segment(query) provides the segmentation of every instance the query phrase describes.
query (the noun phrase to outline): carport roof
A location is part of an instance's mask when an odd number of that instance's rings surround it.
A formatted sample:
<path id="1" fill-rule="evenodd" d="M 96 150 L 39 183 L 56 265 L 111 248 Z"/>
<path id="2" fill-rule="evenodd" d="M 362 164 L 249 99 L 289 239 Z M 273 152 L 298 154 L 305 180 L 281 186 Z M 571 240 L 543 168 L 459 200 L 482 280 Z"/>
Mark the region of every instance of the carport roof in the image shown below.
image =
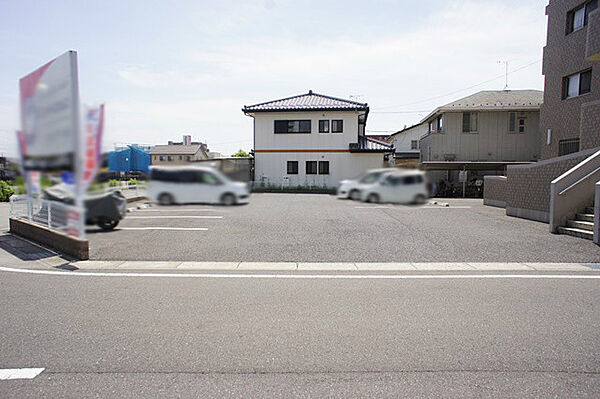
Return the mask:
<path id="1" fill-rule="evenodd" d="M 242 110 L 245 113 L 279 111 L 311 111 L 336 110 L 341 111 L 352 110 L 356 111 L 361 110 L 368 111 L 368 104 L 343 99 L 315 93 L 311 89 L 307 94 L 303 94 L 276 100 L 260 103 L 243 107 Z"/>

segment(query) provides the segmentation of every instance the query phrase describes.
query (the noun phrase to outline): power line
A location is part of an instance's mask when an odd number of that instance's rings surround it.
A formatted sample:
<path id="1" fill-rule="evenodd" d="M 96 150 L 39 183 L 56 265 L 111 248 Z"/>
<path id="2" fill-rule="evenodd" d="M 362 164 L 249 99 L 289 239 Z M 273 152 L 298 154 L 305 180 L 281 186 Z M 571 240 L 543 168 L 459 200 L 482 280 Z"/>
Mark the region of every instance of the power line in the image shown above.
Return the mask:
<path id="1" fill-rule="evenodd" d="M 495 77 L 491 79 L 487 80 L 471 86 L 457 90 L 444 94 L 410 103 L 398 105 L 379 107 L 376 109 L 386 109 L 391 108 L 402 107 L 422 103 L 441 98 L 467 90 L 489 83 L 500 78 L 505 78 L 506 76 L 541 62 L 541 58 L 535 61 L 520 67 L 509 72 Z"/>

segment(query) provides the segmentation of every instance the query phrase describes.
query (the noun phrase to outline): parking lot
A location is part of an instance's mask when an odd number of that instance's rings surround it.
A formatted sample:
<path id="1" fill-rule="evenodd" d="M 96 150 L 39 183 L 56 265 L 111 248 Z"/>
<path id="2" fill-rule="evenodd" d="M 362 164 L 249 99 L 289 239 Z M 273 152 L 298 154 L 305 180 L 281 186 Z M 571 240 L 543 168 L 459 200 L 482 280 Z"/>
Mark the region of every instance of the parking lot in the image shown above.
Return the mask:
<path id="1" fill-rule="evenodd" d="M 480 199 L 461 199 L 437 200 L 450 206 L 433 205 L 412 206 L 369 204 L 337 199 L 333 196 L 313 194 L 254 194 L 249 205 L 227 207 L 203 205 L 192 205 L 161 207 L 156 205 L 130 212 L 114 231 L 107 232 L 91 227 L 87 235 L 90 241 L 91 260 L 159 260 L 163 261 L 298 262 L 599 262 L 600 248 L 590 241 L 567 236 L 549 234 L 547 224 L 506 216 L 504 209 L 483 206 Z"/>

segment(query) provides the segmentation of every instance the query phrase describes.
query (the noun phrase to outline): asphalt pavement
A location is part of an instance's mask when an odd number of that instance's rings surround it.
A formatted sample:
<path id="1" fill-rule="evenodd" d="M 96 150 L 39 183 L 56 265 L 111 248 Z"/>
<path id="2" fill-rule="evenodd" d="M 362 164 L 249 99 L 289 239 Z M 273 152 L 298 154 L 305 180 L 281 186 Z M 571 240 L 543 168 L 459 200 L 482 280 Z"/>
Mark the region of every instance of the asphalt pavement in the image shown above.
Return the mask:
<path id="1" fill-rule="evenodd" d="M 249 205 L 231 207 L 196 205 L 161 207 L 156 206 L 128 213 L 115 231 L 106 232 L 93 228 L 88 230 L 92 260 L 127 260 L 237 262 L 600 262 L 600 248 L 590 241 L 569 236 L 549 234 L 547 224 L 506 216 L 504 209 L 484 206 L 481 199 L 451 199 L 420 207 L 410 206 L 368 204 L 338 199 L 328 195 L 294 194 L 253 194 Z"/>
<path id="2" fill-rule="evenodd" d="M 285 280 L 274 278 L 246 279 L 62 276 L 27 274 L 0 271 L 0 332 L 0 368 L 45 368 L 33 379 L 0 380 L 0 396 L 8 398 L 49 397 L 335 397 L 434 397 L 598 397 L 600 393 L 600 280 L 568 279 L 488 279 L 342 280 L 329 279 Z"/>

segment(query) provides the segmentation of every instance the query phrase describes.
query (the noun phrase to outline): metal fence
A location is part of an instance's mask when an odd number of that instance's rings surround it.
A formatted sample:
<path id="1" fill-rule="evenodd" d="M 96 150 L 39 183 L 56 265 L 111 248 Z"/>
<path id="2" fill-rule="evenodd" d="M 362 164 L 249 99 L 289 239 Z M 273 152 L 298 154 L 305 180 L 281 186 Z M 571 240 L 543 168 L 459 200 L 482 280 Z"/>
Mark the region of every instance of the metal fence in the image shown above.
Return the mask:
<path id="1" fill-rule="evenodd" d="M 12 195 L 10 198 L 10 217 L 15 218 L 23 219 L 60 232 L 73 236 L 81 238 L 85 238 L 85 214 L 84 209 L 75 206 L 53 201 L 22 195 Z"/>

